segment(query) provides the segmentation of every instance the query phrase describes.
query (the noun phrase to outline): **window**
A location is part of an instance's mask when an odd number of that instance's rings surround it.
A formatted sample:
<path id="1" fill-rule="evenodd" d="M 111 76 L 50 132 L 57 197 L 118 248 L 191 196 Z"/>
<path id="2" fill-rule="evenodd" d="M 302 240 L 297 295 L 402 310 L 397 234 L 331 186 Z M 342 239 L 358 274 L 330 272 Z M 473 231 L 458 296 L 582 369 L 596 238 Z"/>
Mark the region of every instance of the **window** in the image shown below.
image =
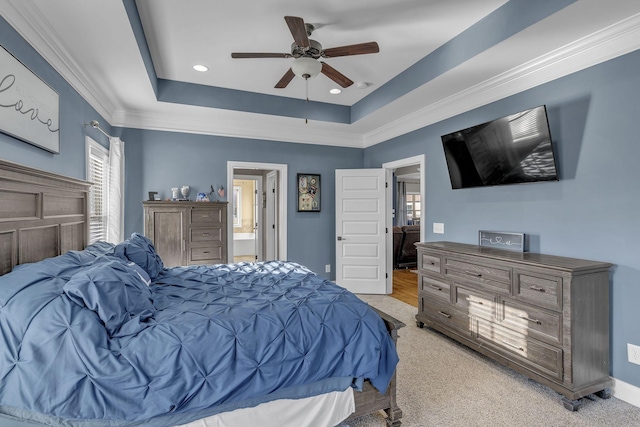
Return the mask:
<path id="1" fill-rule="evenodd" d="M 108 192 L 107 188 L 108 178 L 108 150 L 101 146 L 94 140 L 87 138 L 86 150 L 87 164 L 87 180 L 94 184 L 90 187 L 89 200 L 90 217 L 89 234 L 89 243 L 93 243 L 100 240 L 107 240 L 107 223 L 108 219 L 107 202 Z"/>
<path id="2" fill-rule="evenodd" d="M 407 203 L 406 212 L 407 216 L 408 224 L 419 224 L 421 216 L 421 211 L 420 194 L 407 194 Z"/>

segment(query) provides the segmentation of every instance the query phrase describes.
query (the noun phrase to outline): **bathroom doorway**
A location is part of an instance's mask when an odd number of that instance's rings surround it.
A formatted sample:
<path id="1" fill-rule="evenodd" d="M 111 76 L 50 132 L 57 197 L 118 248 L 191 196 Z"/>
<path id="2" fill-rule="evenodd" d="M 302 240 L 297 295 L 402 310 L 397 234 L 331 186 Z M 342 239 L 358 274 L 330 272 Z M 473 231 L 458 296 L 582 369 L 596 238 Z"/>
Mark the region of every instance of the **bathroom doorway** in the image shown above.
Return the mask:
<path id="1" fill-rule="evenodd" d="M 262 237 L 264 233 L 263 228 L 263 210 L 267 204 L 263 202 L 265 194 L 262 175 L 246 175 L 234 173 L 232 197 L 233 223 L 233 230 L 234 262 L 255 262 L 264 260 L 263 254 Z"/>

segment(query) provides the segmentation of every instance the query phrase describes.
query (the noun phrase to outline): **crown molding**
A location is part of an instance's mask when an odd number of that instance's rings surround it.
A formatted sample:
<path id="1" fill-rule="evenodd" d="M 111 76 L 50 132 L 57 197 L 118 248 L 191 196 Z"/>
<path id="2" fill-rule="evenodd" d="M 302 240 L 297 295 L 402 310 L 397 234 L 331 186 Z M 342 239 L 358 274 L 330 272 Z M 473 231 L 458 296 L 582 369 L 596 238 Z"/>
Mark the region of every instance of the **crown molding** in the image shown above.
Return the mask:
<path id="1" fill-rule="evenodd" d="M 14 7 L 15 0 L 10 0 L 5 3 L 4 7 L 11 9 L 11 13 L 3 14 L 3 17 L 31 46 L 39 54 L 68 82 L 105 120 L 111 117 L 111 113 L 117 109 L 117 103 L 103 91 L 97 90 L 101 86 L 92 81 L 83 71 L 78 62 L 69 52 L 59 36 L 51 27 L 46 18 L 33 3 L 20 1 L 20 7 Z"/>
<path id="2" fill-rule="evenodd" d="M 640 13 L 626 19 L 523 64 L 508 71 L 417 110 L 407 115 L 363 135 L 365 148 L 369 147 L 471 110 L 568 75 L 631 52 L 640 49 Z"/>
<path id="3" fill-rule="evenodd" d="M 304 124 L 304 120 L 270 116 L 265 119 L 264 115 L 253 113 L 232 112 L 201 107 L 184 106 L 185 110 L 184 114 L 177 114 L 174 110 L 165 112 L 157 111 L 125 111 L 121 110 L 114 114 L 112 126 L 117 126 L 150 130 L 199 134 L 238 138 L 342 147 L 351 148 L 363 148 L 364 144 L 362 135 L 358 134 L 313 128 L 314 124 L 322 127 L 323 123 Z"/>

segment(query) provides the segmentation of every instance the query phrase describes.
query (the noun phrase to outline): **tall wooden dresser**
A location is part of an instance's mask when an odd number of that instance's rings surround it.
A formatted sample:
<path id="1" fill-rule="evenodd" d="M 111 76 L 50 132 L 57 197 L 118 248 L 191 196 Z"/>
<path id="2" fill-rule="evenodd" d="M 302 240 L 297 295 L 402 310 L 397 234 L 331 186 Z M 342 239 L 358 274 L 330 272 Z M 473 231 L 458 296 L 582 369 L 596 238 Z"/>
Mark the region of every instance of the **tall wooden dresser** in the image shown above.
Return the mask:
<path id="1" fill-rule="evenodd" d="M 151 239 L 158 253 L 167 267 L 186 265 L 227 263 L 227 202 L 200 202 L 144 201 L 143 205 L 144 209 L 144 234 Z"/>
<path id="2" fill-rule="evenodd" d="M 610 398 L 609 355 L 609 270 L 612 264 L 531 253 L 522 253 L 451 242 L 417 243 L 419 276 L 417 325 L 421 327 L 426 325 L 563 394 L 563 405 L 570 410 L 577 410 L 581 404 L 581 398 L 594 393 L 603 398 Z"/>

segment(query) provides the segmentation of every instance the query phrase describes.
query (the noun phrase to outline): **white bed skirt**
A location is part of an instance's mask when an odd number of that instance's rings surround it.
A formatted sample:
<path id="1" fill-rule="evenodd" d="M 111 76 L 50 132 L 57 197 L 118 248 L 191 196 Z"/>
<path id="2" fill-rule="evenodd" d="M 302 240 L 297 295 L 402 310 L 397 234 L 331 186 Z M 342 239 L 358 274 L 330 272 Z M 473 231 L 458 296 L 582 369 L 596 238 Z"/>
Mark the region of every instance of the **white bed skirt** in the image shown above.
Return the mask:
<path id="1" fill-rule="evenodd" d="M 343 421 L 355 411 L 355 404 L 353 390 L 350 386 L 344 391 L 337 391 L 301 399 L 284 399 L 267 402 L 248 408 L 244 408 L 222 413 L 185 424 L 179 427 L 240 427 L 244 426 L 281 427 L 291 426 L 300 427 L 334 427 Z"/>

